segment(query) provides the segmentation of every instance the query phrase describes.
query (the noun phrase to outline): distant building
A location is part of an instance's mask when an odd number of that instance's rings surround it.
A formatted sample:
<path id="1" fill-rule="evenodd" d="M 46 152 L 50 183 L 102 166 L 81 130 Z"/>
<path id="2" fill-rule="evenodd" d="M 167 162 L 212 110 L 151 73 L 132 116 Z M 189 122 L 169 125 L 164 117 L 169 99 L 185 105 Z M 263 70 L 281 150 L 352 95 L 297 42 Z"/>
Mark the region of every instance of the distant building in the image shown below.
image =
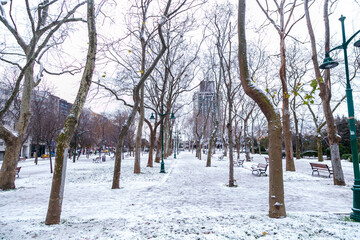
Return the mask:
<path id="1" fill-rule="evenodd" d="M 213 81 L 202 81 L 200 84 L 200 90 L 199 92 L 195 92 L 193 96 L 193 105 L 194 115 L 200 115 L 207 116 L 208 112 L 212 117 L 216 117 L 219 119 L 220 115 L 222 111 L 222 104 L 221 106 L 222 98 L 222 94 L 219 93 L 218 97 L 217 99 L 215 88 L 215 82 Z"/>
<path id="2" fill-rule="evenodd" d="M 55 113 L 57 113 L 61 116 L 65 118 L 69 113 L 72 107 L 72 104 L 63 99 L 62 99 L 47 92 L 39 91 L 41 92 L 35 92 L 33 96 L 37 100 L 45 98 L 50 102 L 45 106 L 51 106 Z M 23 157 L 32 157 L 35 148 L 34 144 L 31 144 L 32 140 L 29 136 L 27 140 L 22 146 L 20 156 Z M 4 87 L 0 86 L 0 106 L 4 106 L 5 103 L 9 97 L 12 92 L 4 86 Z M 6 115 L 2 120 L 2 124 L 9 129 L 15 129 L 16 119 L 10 115 Z M 0 161 L 2 161 L 4 157 L 6 146 L 4 141 L 0 138 Z M 45 146 L 41 146 L 40 155 L 45 152 Z M 17 111 L 16 110 L 12 110 L 13 114 Z"/>
<path id="3" fill-rule="evenodd" d="M 3 116 L 2 123 L 7 129 L 14 130 L 18 113 L 17 115 L 17 111 L 13 106 L 9 109 L 8 113 Z M 6 102 L 9 98 L 12 93 L 13 92 L 6 87 L 7 86 L 1 86 L 0 84 L 0 109 L 4 106 Z M 20 156 L 26 157 L 30 156 L 30 140 L 28 139 L 27 141 L 23 143 L 21 150 Z M 0 140 L 0 161 L 2 161 L 4 157 L 5 153 L 6 146 L 5 142 L 1 138 Z M 19 100 L 14 100 L 17 101 Z"/>

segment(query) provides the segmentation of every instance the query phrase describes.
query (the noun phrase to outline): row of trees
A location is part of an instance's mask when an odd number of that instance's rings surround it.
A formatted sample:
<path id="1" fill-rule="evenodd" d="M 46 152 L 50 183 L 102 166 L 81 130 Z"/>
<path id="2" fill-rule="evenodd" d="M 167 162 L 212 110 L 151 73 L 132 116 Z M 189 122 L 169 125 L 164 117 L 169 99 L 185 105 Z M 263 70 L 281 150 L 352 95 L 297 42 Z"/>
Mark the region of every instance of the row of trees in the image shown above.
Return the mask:
<path id="1" fill-rule="evenodd" d="M 257 31 L 265 33 L 269 24 L 277 33 L 279 38 L 279 51 L 273 52 L 265 48 L 262 37 L 258 34 L 248 43 L 245 32 L 245 0 L 239 0 L 238 10 L 229 2 L 212 5 L 209 11 L 198 11 L 206 2 L 199 0 L 155 0 L 132 1 L 123 16 L 125 20 L 120 23 L 124 31 L 106 31 L 116 27 L 120 20 L 110 13 L 118 7 L 114 1 L 102 1 L 96 6 L 93 1 L 41 1 L 35 4 L 25 0 L 24 11 L 27 15 L 25 25 L 17 26 L 23 19 L 16 19 L 13 10 L 13 1 L 7 5 L 1 5 L 0 20 L 15 41 L 8 40 L 2 48 L 0 60 L 19 71 L 10 97 L 1 107 L 0 116 L 2 120 L 14 104 L 17 97 L 21 98 L 18 119 L 13 132 L 0 123 L 0 138 L 4 139 L 7 147 L 0 175 L 0 189 L 15 189 L 15 170 L 20 149 L 32 115 L 36 122 L 35 106 L 31 107 L 34 90 L 45 75 L 57 75 L 77 72 L 84 69 L 76 99 L 57 136 L 55 168 L 46 224 L 55 224 L 60 222 L 67 153 L 73 139 L 85 145 L 80 138 L 86 138 L 90 124 L 92 129 L 99 129 L 97 144 L 104 145 L 110 135 L 116 146 L 112 189 L 120 189 L 121 162 L 125 139 L 130 135 L 131 126 L 135 127 L 135 150 L 134 173 L 141 173 L 140 158 L 141 145 L 145 125 L 149 130 L 150 153 L 147 166 L 152 167 L 154 162 L 160 162 L 161 145 L 160 127 L 165 131 L 165 156 L 171 154 L 172 130 L 175 124 L 170 118 L 171 112 L 177 116 L 185 113 L 192 102 L 189 97 L 192 90 L 199 85 L 193 80 L 214 80 L 214 108 L 223 110 L 208 114 L 193 113 L 183 124 L 188 135 L 196 141 L 197 155 L 201 159 L 201 148 L 205 143 L 209 148 L 206 166 L 211 167 L 211 149 L 220 137 L 225 147 L 224 154 L 229 154 L 229 187 L 234 186 L 233 167 L 233 148 L 240 149 L 241 134 L 246 140 L 248 150 L 251 142 L 248 133 L 248 127 L 257 129 L 259 138 L 268 134 L 270 163 L 269 183 L 269 217 L 286 217 L 282 171 L 282 139 L 285 147 L 287 171 L 295 171 L 292 142 L 292 124 L 295 129 L 295 137 L 299 138 L 299 114 L 306 106 L 313 117 L 314 125 L 321 130 L 326 124 L 334 175 L 334 184 L 345 185 L 341 167 L 338 136 L 333 114 L 334 108 L 331 104 L 331 85 L 329 72 L 320 73 L 318 69 L 316 43 L 309 12 L 311 8 L 308 1 L 255 1 L 265 20 L 264 26 L 257 26 Z M 103 89 L 127 109 L 126 117 L 116 116 L 118 130 L 105 133 L 105 125 L 102 118 L 96 121 L 99 127 L 94 127 L 94 123 L 87 123 L 88 117 L 79 118 L 92 83 Z M 80 27 L 79 22 L 87 22 L 88 38 L 83 44 L 87 47 L 86 61 L 82 60 L 77 64 L 62 61 L 67 52 L 61 48 L 67 37 L 72 35 L 72 27 Z M 293 30 L 305 18 L 311 44 L 310 51 L 300 45 L 301 40 L 291 35 Z M 330 8 L 328 0 L 324 2 L 325 50 L 329 49 L 330 38 L 328 17 Z M 317 103 L 322 104 L 324 121 L 320 122 L 314 109 Z M 99 77 L 93 81 L 96 55 Z M 296 139 L 296 152 L 299 157 L 299 141 Z M 87 3 L 86 17 L 81 7 Z M 314 72 L 306 59 L 312 59 Z M 149 121 L 152 113 L 155 117 L 155 123 Z M 97 26 L 100 30 L 96 30 L 95 19 L 100 19 Z M 305 57 L 300 60 L 297 53 L 302 53 Z M 156 145 L 157 152 L 153 160 L 153 152 Z M 315 97 L 319 91 L 321 99 Z M 289 41 L 292 36 L 297 41 Z"/>

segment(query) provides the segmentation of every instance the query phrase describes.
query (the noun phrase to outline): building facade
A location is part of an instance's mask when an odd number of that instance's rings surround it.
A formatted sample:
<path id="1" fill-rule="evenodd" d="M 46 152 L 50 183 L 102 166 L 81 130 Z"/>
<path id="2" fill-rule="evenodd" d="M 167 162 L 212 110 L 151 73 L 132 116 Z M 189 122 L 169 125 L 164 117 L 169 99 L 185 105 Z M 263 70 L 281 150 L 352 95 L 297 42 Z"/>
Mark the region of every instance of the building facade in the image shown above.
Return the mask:
<path id="1" fill-rule="evenodd" d="M 220 119 L 221 114 L 222 110 L 222 94 L 220 93 L 216 96 L 215 86 L 215 82 L 213 81 L 202 81 L 200 84 L 200 89 L 199 91 L 194 93 L 193 98 L 193 111 L 194 115 L 198 115 L 207 116 L 209 113 L 211 117 L 217 117 L 215 118 Z"/>
<path id="2" fill-rule="evenodd" d="M 47 92 L 41 91 L 33 93 L 34 101 L 40 101 L 45 98 L 46 100 L 44 107 L 50 108 L 61 117 L 66 117 L 69 113 L 72 107 L 72 104 L 63 99 L 62 99 Z M 21 150 L 20 157 L 28 158 L 33 157 L 33 154 L 36 148 L 32 142 L 31 136 L 29 136 L 22 146 Z M 2 124 L 9 129 L 13 130 L 15 128 L 16 120 L 17 119 L 14 115 L 18 115 L 18 110 L 14 109 L 10 109 L 9 113 L 4 116 L 2 120 Z M 9 97 L 11 93 L 9 89 L 4 86 L 0 86 L 0 106 L 4 106 L 5 103 Z M 4 157 L 6 146 L 5 142 L 0 138 L 0 161 L 2 161 Z M 39 151 L 39 155 L 45 153 L 45 147 L 41 142 L 41 148 Z M 16 101 L 20 101 L 18 98 Z"/>

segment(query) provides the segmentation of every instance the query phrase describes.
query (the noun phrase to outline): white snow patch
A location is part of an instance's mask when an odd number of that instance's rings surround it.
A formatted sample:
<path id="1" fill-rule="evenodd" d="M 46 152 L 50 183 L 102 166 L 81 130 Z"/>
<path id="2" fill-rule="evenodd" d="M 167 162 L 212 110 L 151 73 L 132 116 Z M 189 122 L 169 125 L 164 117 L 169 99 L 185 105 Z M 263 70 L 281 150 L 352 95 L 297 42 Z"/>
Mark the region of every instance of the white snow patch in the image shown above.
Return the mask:
<path id="1" fill-rule="evenodd" d="M 353 173 L 352 162 L 341 161 L 347 186 L 341 187 L 333 185 L 332 179 L 325 176 L 312 176 L 309 163 L 317 159 L 304 159 L 296 160 L 296 172 L 286 172 L 284 159 L 284 175 L 285 205 L 288 217 L 281 219 L 272 219 L 268 217 L 269 206 L 268 200 L 269 176 L 258 177 L 251 174 L 251 164 L 259 162 L 265 163 L 264 155 L 253 155 L 253 162 L 245 162 L 243 167 L 235 167 L 234 172 L 237 188 L 227 188 L 228 181 L 229 161 L 217 161 L 220 151 L 212 157 L 212 167 L 206 167 L 206 161 L 196 159 L 192 153 L 186 151 L 177 156 L 176 160 L 171 158 L 165 159 L 166 174 L 160 174 L 160 164 L 155 163 L 153 168 L 146 168 L 147 154 L 142 155 L 141 174 L 133 174 L 134 157 L 126 157 L 122 162 L 121 189 L 111 190 L 114 160 L 93 164 L 94 155 L 87 159 L 84 155 L 75 163 L 68 159 L 66 180 L 60 225 L 48 226 L 44 225 L 48 204 L 52 178 L 50 172 L 48 159 L 40 159 L 38 165 L 33 164 L 33 158 L 18 163 L 21 168 L 20 177 L 16 179 L 16 191 L 0 191 L 0 239 L 7 239 L 224 239 L 357 239 L 360 234 L 359 223 L 349 221 L 352 204 L 352 193 Z M 325 164 L 331 164 L 326 159 Z"/>

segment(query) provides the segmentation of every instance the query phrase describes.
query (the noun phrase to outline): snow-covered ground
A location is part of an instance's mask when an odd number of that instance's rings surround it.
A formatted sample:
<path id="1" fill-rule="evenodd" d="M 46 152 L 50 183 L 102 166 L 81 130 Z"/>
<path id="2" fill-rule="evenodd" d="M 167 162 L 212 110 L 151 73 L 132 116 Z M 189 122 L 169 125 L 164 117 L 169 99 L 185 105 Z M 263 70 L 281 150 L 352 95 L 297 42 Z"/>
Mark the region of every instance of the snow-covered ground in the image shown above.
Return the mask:
<path id="1" fill-rule="evenodd" d="M 107 158 L 107 162 L 93 163 L 92 159 L 81 158 L 75 164 L 69 159 L 66 181 L 61 224 L 49 226 L 44 225 L 52 177 L 49 170 L 49 160 L 41 160 L 36 167 L 31 159 L 18 163 L 21 168 L 20 177 L 16 179 L 16 190 L 0 191 L 0 239 L 74 239 L 78 240 L 93 239 L 266 239 L 360 239 L 360 224 L 349 220 L 352 204 L 352 191 L 353 177 L 352 162 L 341 161 L 347 185 L 343 187 L 334 186 L 332 178 L 312 176 L 309 162 L 313 162 L 317 159 L 306 159 L 296 160 L 296 172 L 284 172 L 285 198 L 287 217 L 282 219 L 271 219 L 267 216 L 268 208 L 268 176 L 257 177 L 251 174 L 250 166 L 256 162 L 265 162 L 264 155 L 254 155 L 254 162 L 244 164 L 244 167 L 235 167 L 235 176 L 237 187 L 231 188 L 227 187 L 229 166 L 228 161 L 218 161 L 215 154 L 210 168 L 205 168 L 205 161 L 196 159 L 192 153 L 182 151 L 177 159 L 170 158 L 165 161 L 166 174 L 159 173 L 160 165 L 155 163 L 154 168 L 146 168 L 147 155 L 142 156 L 142 174 L 133 174 L 134 159 L 130 157 L 123 160 L 121 178 L 121 190 L 111 190 L 114 161 Z"/>

